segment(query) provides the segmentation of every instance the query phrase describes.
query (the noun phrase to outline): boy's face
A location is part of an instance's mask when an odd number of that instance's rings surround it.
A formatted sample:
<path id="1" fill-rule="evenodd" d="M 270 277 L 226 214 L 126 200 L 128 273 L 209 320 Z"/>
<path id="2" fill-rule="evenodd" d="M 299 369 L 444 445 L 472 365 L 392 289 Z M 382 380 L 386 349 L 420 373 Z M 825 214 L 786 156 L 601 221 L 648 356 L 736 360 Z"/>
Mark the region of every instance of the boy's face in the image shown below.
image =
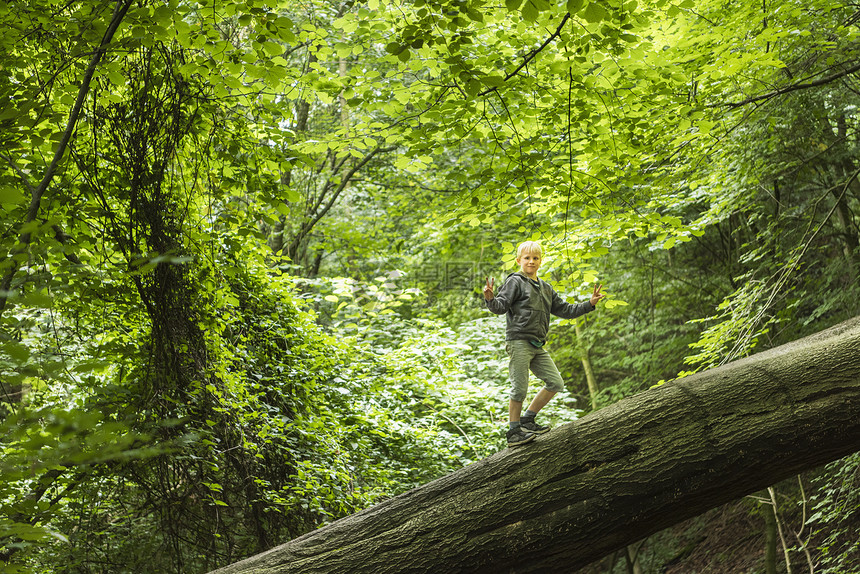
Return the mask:
<path id="1" fill-rule="evenodd" d="M 526 252 L 516 259 L 516 260 L 520 267 L 522 272 L 527 276 L 531 278 L 536 278 L 537 272 L 541 264 L 541 254 L 537 252 Z"/>

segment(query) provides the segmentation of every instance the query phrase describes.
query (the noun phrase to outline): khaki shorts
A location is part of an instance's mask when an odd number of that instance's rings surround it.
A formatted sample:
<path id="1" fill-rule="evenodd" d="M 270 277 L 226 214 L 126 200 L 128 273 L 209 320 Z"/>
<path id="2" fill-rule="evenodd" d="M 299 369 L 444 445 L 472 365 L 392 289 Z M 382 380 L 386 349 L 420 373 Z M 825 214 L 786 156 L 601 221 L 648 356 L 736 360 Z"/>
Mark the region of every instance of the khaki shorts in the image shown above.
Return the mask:
<path id="1" fill-rule="evenodd" d="M 543 348 L 536 348 L 526 340 L 508 340 L 506 344 L 506 351 L 510 359 L 509 364 L 509 379 L 511 384 L 510 399 L 516 402 L 522 402 L 526 398 L 530 371 L 539 379 L 544 382 L 546 389 L 554 392 L 558 392 L 564 389 L 564 382 L 549 353 Z"/>

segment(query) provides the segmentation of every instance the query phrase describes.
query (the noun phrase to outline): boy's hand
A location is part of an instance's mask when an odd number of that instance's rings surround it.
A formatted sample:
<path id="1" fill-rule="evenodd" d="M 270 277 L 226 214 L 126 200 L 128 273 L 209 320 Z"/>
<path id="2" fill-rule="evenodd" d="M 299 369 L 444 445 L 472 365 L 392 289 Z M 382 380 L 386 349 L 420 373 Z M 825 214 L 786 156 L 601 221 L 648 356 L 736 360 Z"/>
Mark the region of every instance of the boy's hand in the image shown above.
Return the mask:
<path id="1" fill-rule="evenodd" d="M 485 287 L 483 289 L 483 294 L 486 301 L 490 301 L 490 300 L 494 299 L 493 284 L 494 286 L 494 278 L 487 278 Z"/>
<path id="2" fill-rule="evenodd" d="M 598 302 L 605 297 L 605 294 L 601 292 L 602 284 L 597 284 L 594 289 L 590 301 L 590 302 L 594 308 Z"/>

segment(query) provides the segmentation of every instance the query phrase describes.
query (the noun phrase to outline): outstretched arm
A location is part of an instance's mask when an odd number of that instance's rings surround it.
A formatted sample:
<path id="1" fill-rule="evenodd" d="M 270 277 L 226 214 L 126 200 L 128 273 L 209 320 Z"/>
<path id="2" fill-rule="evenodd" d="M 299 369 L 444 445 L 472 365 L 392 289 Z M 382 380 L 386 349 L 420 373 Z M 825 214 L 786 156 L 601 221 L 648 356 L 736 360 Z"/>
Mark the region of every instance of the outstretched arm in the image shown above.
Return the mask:
<path id="1" fill-rule="evenodd" d="M 598 302 L 606 296 L 601 291 L 603 285 L 596 285 L 588 302 L 574 303 L 573 304 L 565 302 L 553 289 L 552 296 L 552 305 L 551 312 L 552 314 L 565 319 L 572 319 L 581 316 L 594 310 Z"/>
<path id="2" fill-rule="evenodd" d="M 517 282 L 509 279 L 503 282 L 499 289 L 498 295 L 493 292 L 494 282 L 494 278 L 488 278 L 483 290 L 484 297 L 487 307 L 492 313 L 500 315 L 507 312 L 512 302 L 518 299 Z"/>

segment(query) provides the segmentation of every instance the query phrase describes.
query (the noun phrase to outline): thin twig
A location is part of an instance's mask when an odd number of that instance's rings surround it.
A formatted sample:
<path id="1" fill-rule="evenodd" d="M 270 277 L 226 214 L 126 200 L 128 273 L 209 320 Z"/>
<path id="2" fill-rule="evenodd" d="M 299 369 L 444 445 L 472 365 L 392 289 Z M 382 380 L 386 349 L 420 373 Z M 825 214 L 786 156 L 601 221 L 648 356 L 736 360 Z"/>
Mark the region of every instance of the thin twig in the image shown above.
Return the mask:
<path id="1" fill-rule="evenodd" d="M 731 351 L 724 358 L 720 364 L 725 364 L 737 357 L 752 338 L 757 326 L 773 303 L 778 293 L 782 292 L 782 288 L 799 265 L 802 259 L 816 237 L 833 215 L 840 202 L 847 192 L 849 186 L 860 174 L 860 168 L 851 175 L 845 183 L 842 190 L 833 207 L 811 235 L 791 262 L 777 273 L 778 277 L 766 301 L 763 306 L 750 321 L 743 334 L 737 340 Z M 824 194 L 816 203 L 820 203 L 828 194 Z M 812 225 L 811 221 L 806 233 Z"/>
<path id="2" fill-rule="evenodd" d="M 770 495 L 772 507 L 779 535 L 783 548 L 787 574 L 792 574 L 789 552 L 777 510 L 777 505 L 775 491 L 773 487 L 768 487 L 768 491 Z"/>

